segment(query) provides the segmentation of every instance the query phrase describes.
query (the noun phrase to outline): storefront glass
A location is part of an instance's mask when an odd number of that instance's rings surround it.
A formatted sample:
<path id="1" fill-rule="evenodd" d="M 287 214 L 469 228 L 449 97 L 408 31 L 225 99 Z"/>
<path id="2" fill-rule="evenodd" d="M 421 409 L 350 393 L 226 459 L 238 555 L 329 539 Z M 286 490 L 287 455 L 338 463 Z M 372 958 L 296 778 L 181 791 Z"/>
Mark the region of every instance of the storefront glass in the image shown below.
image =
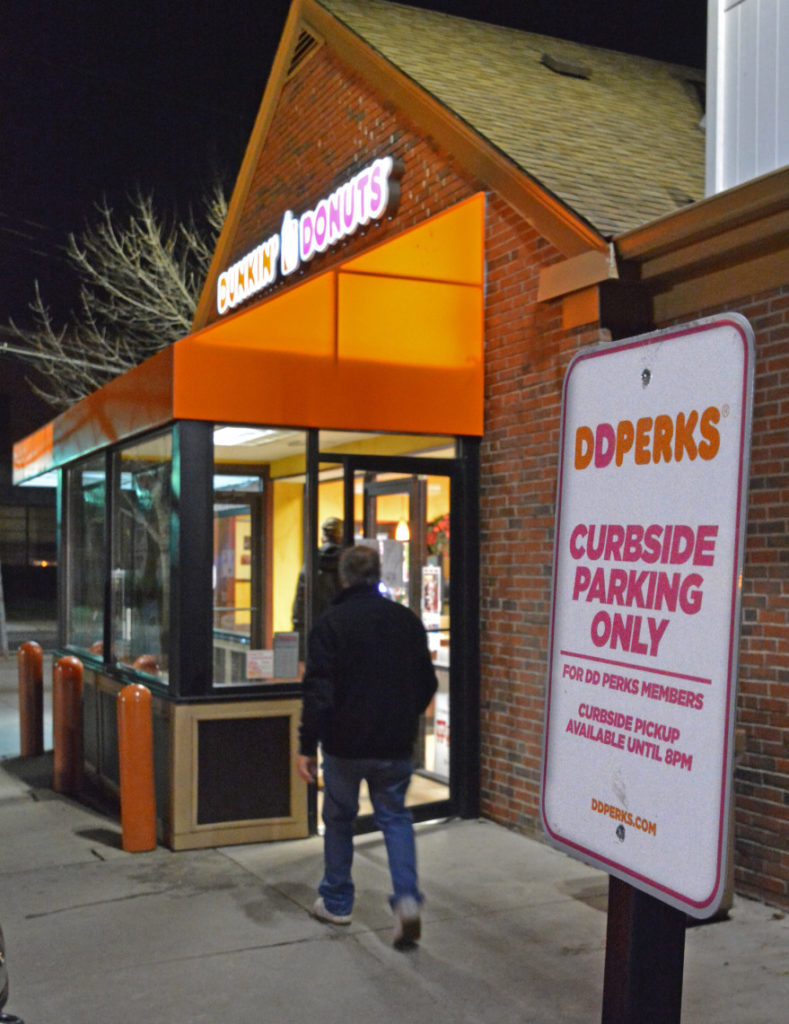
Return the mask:
<path id="1" fill-rule="evenodd" d="M 408 802 L 415 807 L 443 802 L 449 799 L 450 769 L 450 541 L 452 470 L 457 451 L 452 439 L 319 431 L 318 444 L 310 450 L 308 432 L 261 427 L 239 433 L 219 425 L 214 428 L 213 538 L 213 689 L 298 687 L 303 669 L 303 638 L 317 615 L 329 524 L 335 524 L 335 544 L 374 543 L 381 553 L 386 597 L 409 606 L 424 623 L 439 685 L 436 697 L 422 717 L 414 753 L 414 774 Z M 362 814 L 368 809 L 362 792 Z"/>
<path id="2" fill-rule="evenodd" d="M 354 543 L 377 543 L 382 563 L 382 584 L 388 597 L 411 608 L 421 619 L 426 630 L 439 684 L 436 697 L 422 717 L 414 758 L 415 775 L 409 796 L 412 804 L 445 798 L 449 774 L 449 692 L 451 612 L 449 598 L 450 568 L 449 549 L 450 527 L 450 482 L 448 477 L 432 474 L 379 473 L 367 470 L 356 472 L 354 482 L 355 510 Z"/>
<path id="3" fill-rule="evenodd" d="M 214 429 L 213 586 L 213 687 L 257 686 L 299 681 L 298 637 L 293 632 L 293 606 L 302 564 L 306 435 L 304 431 L 218 426 Z"/>
<path id="4" fill-rule="evenodd" d="M 172 505 L 172 436 L 169 432 L 135 445 L 119 449 L 114 458 L 113 530 L 111 584 L 112 588 L 112 653 L 116 661 L 167 681 L 169 661 L 170 619 L 170 544 Z"/>
<path id="5" fill-rule="evenodd" d="M 65 578 L 67 607 L 66 626 L 66 642 L 69 646 L 96 654 L 101 654 L 103 634 L 104 598 L 105 504 L 106 483 L 105 458 L 101 455 L 67 470 L 67 555 L 70 568 Z"/>
<path id="6" fill-rule="evenodd" d="M 450 525 L 451 477 L 440 472 L 392 472 L 384 467 L 403 461 L 416 470 L 421 462 L 409 448 L 440 465 L 454 457 L 454 446 L 427 448 L 423 439 L 385 436 L 346 435 L 330 452 L 326 450 L 330 436 L 336 441 L 339 435 L 322 432 L 318 492 L 318 524 L 333 516 L 343 518 L 352 510 L 352 523 L 343 523 L 346 539 L 356 544 L 374 544 L 380 552 L 382 567 L 382 587 L 387 597 L 412 609 L 424 623 L 438 681 L 438 693 L 422 717 L 413 756 L 414 772 L 407 802 L 413 806 L 449 799 L 449 746 L 450 641 L 451 633 L 450 586 Z M 372 811 L 363 786 L 360 805 L 363 815 Z M 395 452 L 391 457 L 375 453 L 380 446 Z"/>

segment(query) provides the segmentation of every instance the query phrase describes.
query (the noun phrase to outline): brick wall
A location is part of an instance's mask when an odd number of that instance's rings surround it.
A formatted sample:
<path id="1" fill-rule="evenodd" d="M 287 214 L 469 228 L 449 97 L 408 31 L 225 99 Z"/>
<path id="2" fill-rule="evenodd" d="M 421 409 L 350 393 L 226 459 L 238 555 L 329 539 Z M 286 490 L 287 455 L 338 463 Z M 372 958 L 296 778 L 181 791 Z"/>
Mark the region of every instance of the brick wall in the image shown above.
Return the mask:
<path id="1" fill-rule="evenodd" d="M 742 600 L 742 621 L 737 718 L 738 744 L 734 781 L 735 799 L 735 890 L 789 908 L 789 284 L 777 290 L 727 301 L 722 307 L 701 311 L 686 320 L 722 312 L 739 312 L 749 320 L 755 332 L 756 353 L 749 503 Z"/>
<path id="2" fill-rule="evenodd" d="M 539 830 L 539 800 L 550 609 L 561 390 L 564 371 L 576 350 L 601 338 L 596 328 L 566 333 L 561 327 L 561 303 L 537 303 L 538 274 L 541 267 L 559 258 L 559 254 L 495 196 L 488 202 L 485 404 L 485 432 L 481 452 L 481 779 L 483 814 L 532 835 Z"/>

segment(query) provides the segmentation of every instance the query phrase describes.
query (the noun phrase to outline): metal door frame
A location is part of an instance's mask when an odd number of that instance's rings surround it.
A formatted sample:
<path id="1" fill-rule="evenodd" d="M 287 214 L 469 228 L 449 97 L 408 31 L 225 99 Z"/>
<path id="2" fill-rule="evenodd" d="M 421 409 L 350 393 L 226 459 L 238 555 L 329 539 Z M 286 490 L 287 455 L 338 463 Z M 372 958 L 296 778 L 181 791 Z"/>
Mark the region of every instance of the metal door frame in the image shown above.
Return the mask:
<path id="1" fill-rule="evenodd" d="M 353 544 L 354 502 L 354 479 L 357 472 L 398 473 L 412 476 L 433 475 L 449 477 L 452 526 L 450 537 L 450 604 L 452 619 L 450 634 L 450 758 L 449 799 L 412 807 L 414 819 L 420 821 L 452 816 L 471 818 L 479 816 L 480 739 L 479 727 L 479 438 L 456 438 L 456 457 L 452 459 L 410 456 L 375 456 L 320 452 L 318 448 L 318 430 L 310 430 L 307 444 L 306 537 L 313 538 L 318 535 L 318 488 L 320 467 L 327 465 L 342 465 L 344 484 L 344 544 Z M 307 560 L 308 594 L 317 568 L 317 548 L 313 542 L 304 549 L 312 554 Z M 370 817 L 358 819 L 357 831 L 370 831 L 376 828 Z"/>

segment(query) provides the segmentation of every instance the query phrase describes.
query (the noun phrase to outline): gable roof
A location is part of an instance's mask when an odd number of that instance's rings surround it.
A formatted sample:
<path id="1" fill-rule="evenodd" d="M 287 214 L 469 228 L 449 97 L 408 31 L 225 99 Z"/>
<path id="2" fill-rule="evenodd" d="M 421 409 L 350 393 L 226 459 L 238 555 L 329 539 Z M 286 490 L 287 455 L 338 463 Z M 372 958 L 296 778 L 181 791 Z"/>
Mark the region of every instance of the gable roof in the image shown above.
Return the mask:
<path id="1" fill-rule="evenodd" d="M 211 319 L 216 278 L 229 259 L 242 211 L 285 83 L 324 45 L 452 155 L 474 179 L 501 196 L 567 259 L 587 260 L 573 270 L 573 289 L 611 276 L 607 240 L 704 196 L 704 138 L 700 126 L 699 71 L 382 0 L 293 0 L 194 319 L 193 330 L 199 329 Z"/>
<path id="2" fill-rule="evenodd" d="M 689 68 L 381 0 L 318 0 L 319 4 L 393 64 L 605 236 L 629 230 L 704 197 L 704 136 L 700 123 L 703 114 L 698 88 L 703 82 L 703 73 Z"/>

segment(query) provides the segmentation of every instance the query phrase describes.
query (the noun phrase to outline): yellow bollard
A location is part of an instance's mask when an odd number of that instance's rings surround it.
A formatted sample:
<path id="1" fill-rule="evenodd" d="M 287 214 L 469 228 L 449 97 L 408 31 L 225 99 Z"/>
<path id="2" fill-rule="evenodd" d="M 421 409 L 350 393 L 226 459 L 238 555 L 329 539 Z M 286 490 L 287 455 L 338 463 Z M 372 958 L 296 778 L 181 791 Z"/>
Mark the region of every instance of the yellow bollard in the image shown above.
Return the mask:
<path id="1" fill-rule="evenodd" d="M 43 734 L 43 686 L 42 649 L 40 645 L 32 640 L 20 645 L 17 652 L 20 732 L 20 754 L 24 757 L 41 755 L 44 749 Z"/>
<path id="2" fill-rule="evenodd" d="M 83 688 L 83 664 L 77 657 L 65 656 L 59 659 L 53 668 L 53 788 L 57 793 L 74 794 L 81 792 L 84 776 L 82 700 Z"/>
<path id="3" fill-rule="evenodd" d="M 119 693 L 117 706 L 122 842 L 123 849 L 128 852 L 143 852 L 156 849 L 156 818 L 153 761 L 153 736 L 151 694 L 145 686 L 136 683 L 125 686 Z"/>

